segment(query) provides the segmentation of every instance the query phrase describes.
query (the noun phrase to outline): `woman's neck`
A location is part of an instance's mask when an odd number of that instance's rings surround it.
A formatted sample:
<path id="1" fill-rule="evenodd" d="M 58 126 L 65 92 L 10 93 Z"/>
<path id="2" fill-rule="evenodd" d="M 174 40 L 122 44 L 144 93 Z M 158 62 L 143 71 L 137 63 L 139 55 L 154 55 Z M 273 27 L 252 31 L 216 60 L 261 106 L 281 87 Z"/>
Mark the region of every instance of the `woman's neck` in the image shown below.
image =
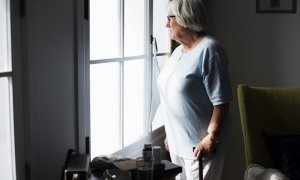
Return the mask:
<path id="1" fill-rule="evenodd" d="M 204 37 L 204 35 L 198 33 L 192 32 L 194 33 L 189 33 L 184 36 L 185 37 L 181 39 L 181 43 L 183 47 L 182 50 L 183 54 L 184 52 L 188 52 L 190 51 L 200 43 L 200 42 Z"/>

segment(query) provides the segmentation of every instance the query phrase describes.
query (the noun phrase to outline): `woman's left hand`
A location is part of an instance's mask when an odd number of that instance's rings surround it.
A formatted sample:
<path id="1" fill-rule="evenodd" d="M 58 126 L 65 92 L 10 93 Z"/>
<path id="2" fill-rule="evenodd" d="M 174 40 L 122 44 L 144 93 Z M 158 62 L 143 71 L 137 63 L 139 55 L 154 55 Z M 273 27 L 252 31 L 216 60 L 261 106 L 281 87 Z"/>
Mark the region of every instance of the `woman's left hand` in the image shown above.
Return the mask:
<path id="1" fill-rule="evenodd" d="M 205 154 L 209 154 L 213 152 L 216 147 L 216 144 L 212 142 L 209 136 L 205 136 L 202 140 L 196 147 L 194 150 L 194 154 L 197 160 L 201 159 L 199 158 L 201 157 Z"/>

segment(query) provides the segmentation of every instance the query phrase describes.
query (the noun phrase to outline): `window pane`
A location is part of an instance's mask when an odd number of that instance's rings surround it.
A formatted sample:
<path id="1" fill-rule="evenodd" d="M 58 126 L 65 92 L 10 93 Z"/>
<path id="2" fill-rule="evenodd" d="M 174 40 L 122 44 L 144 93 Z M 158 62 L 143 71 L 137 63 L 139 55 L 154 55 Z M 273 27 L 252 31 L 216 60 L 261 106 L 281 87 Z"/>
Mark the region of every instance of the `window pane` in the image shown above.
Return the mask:
<path id="1" fill-rule="evenodd" d="M 90 0 L 90 55 L 90 59 L 93 60 L 109 58 L 114 58 L 119 56 L 119 46 L 120 48 L 119 39 L 119 22 L 118 1 L 112 0 Z"/>
<path id="2" fill-rule="evenodd" d="M 153 131 L 162 126 L 163 124 L 164 126 L 164 120 L 161 114 L 161 108 L 157 107 L 159 106 L 160 99 L 159 101 L 159 96 L 156 84 L 157 84 L 157 78 L 159 74 L 159 73 L 163 68 L 165 63 L 168 58 L 168 56 L 158 56 L 157 58 L 156 56 L 156 61 L 153 63 L 155 63 L 153 67 L 154 69 L 153 68 L 154 77 L 153 75 L 154 80 L 152 92 L 153 93 L 152 95 L 151 108 L 152 108 L 150 112 L 151 112 L 151 119 L 153 116 L 152 123 L 152 129 Z"/>
<path id="3" fill-rule="evenodd" d="M 169 57 L 170 56 L 157 56 L 156 58 L 157 62 L 156 66 L 157 64 L 160 72 L 163 68 L 166 62 Z"/>
<path id="4" fill-rule="evenodd" d="M 8 2 L 7 0 L 0 0 L 0 72 L 7 71 L 11 71 L 10 45 L 10 25 L 8 9 L 9 9 Z"/>
<path id="5" fill-rule="evenodd" d="M 119 83 L 119 63 L 106 63 L 104 64 L 91 65 L 90 72 L 90 86 L 91 120 L 91 152 L 92 158 L 101 154 L 109 154 L 119 149 L 120 147 L 120 125 L 119 121 L 120 113 L 119 114 L 120 106 L 120 100 L 119 92 L 120 88 Z"/>
<path id="6" fill-rule="evenodd" d="M 145 9 L 144 0 L 125 0 L 125 7 L 124 38 L 124 55 L 127 56 L 131 56 L 140 55 L 144 54 L 145 40 L 145 26 L 144 28 L 145 22 Z"/>
<path id="7" fill-rule="evenodd" d="M 11 106 L 10 106 L 12 103 L 10 98 L 11 96 L 11 84 L 8 77 L 4 77 L 0 78 L 0 160 L 1 158 L 0 165 L 1 172 L 0 175 L 0 179 L 2 180 L 6 179 L 8 180 L 15 179 L 14 174 L 14 149 L 13 126 Z"/>
<path id="8" fill-rule="evenodd" d="M 168 14 L 167 9 L 168 1 L 170 0 L 153 0 L 153 36 L 156 37 L 157 42 L 158 52 L 162 53 L 163 52 L 169 52 L 170 41 L 169 38 L 169 30 L 170 29 L 166 28 L 167 19 L 166 17 Z"/>
<path id="9" fill-rule="evenodd" d="M 144 68 L 145 70 L 144 60 L 133 60 L 125 62 L 124 69 L 124 144 L 127 145 L 133 142 L 143 135 L 145 119 L 144 114 L 145 80 L 145 73 Z"/>

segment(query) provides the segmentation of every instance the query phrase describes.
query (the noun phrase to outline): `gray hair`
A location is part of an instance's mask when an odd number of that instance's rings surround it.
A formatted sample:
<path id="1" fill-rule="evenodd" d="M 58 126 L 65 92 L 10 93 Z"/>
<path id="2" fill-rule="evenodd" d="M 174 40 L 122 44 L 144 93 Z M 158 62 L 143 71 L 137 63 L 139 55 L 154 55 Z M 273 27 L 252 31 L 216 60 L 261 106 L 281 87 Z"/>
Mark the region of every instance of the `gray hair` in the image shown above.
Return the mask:
<path id="1" fill-rule="evenodd" d="M 176 16 L 176 20 L 178 24 L 184 27 L 197 32 L 205 34 L 207 30 L 207 24 L 206 13 L 204 5 L 202 1 L 203 0 L 172 0 L 169 4 L 168 9 Z"/>

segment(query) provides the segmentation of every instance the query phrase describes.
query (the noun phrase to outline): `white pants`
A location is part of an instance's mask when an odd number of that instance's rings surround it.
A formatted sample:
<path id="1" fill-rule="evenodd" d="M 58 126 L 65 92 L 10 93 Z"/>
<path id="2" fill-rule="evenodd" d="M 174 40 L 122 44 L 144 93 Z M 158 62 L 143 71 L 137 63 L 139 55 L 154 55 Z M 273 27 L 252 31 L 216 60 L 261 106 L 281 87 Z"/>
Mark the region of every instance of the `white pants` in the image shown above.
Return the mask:
<path id="1" fill-rule="evenodd" d="M 186 159 L 171 153 L 170 155 L 173 163 L 178 165 L 182 167 L 182 173 L 181 173 L 176 176 L 176 180 L 199 180 L 199 162 L 198 160 Z M 213 160 L 203 160 L 203 175 L 205 178 L 203 179 L 208 179 L 208 171 L 210 168 L 212 161 Z"/>
<path id="2" fill-rule="evenodd" d="M 229 123 L 225 123 L 227 124 L 223 127 L 222 133 L 220 136 L 220 143 L 217 148 L 217 151 L 213 156 L 209 157 L 204 157 L 203 162 L 203 174 L 204 180 L 221 180 L 224 161 L 225 151 L 226 151 L 227 139 L 226 137 L 229 131 Z M 182 173 L 181 173 L 176 176 L 176 180 L 199 180 L 199 167 L 198 162 L 197 160 L 187 159 L 181 157 L 176 155 L 170 150 L 170 154 L 172 162 L 182 167 Z"/>

